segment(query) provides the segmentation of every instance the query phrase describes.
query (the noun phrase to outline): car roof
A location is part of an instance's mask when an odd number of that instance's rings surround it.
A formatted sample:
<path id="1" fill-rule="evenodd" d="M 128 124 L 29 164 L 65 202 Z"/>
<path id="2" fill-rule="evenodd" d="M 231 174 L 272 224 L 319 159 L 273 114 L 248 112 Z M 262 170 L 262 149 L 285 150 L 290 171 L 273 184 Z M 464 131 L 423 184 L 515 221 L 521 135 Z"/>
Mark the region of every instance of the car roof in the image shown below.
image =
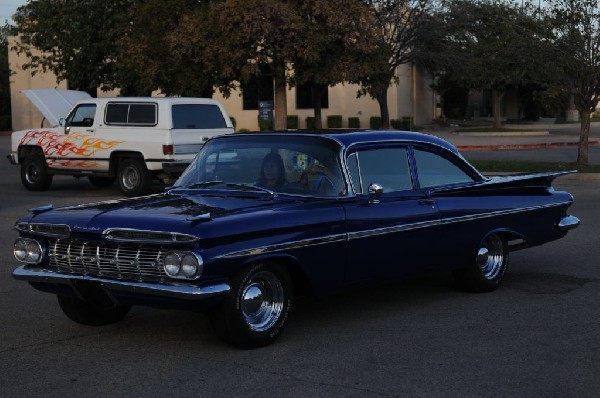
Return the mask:
<path id="1" fill-rule="evenodd" d="M 352 145 L 390 141 L 411 143 L 430 144 L 444 148 L 458 155 L 458 150 L 450 143 L 438 137 L 431 135 L 422 133 L 405 131 L 390 130 L 312 130 L 308 131 L 282 132 L 280 131 L 274 132 L 250 132 L 241 134 L 260 134 L 290 136 L 293 135 L 315 135 L 324 137 L 335 140 L 345 147 L 348 147 Z"/>

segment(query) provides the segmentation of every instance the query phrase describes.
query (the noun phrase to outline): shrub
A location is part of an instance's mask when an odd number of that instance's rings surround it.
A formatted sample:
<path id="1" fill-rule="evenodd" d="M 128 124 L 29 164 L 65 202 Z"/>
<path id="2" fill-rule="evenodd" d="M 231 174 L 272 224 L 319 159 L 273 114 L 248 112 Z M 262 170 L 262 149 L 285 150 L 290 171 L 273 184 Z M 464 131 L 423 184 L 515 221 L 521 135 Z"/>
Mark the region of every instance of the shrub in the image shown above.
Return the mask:
<path id="1" fill-rule="evenodd" d="M 390 122 L 391 127 L 395 129 L 400 130 L 402 129 L 402 124 L 401 120 L 397 119 L 391 119 Z"/>
<path id="2" fill-rule="evenodd" d="M 348 127 L 351 128 L 360 128 L 360 121 L 359 117 L 349 117 L 348 120 Z"/>
<path id="3" fill-rule="evenodd" d="M 327 124 L 328 128 L 342 128 L 342 116 L 340 115 L 329 115 L 327 118 Z"/>
<path id="4" fill-rule="evenodd" d="M 260 131 L 272 131 L 273 129 L 273 121 L 271 120 L 259 120 L 259 127 Z"/>
<path id="5" fill-rule="evenodd" d="M 306 128 L 310 130 L 313 130 L 315 127 L 315 121 L 314 117 L 306 117 Z"/>
<path id="6" fill-rule="evenodd" d="M 298 129 L 298 123 L 299 123 L 297 115 L 288 115 L 287 118 L 287 128 L 290 129 Z"/>
<path id="7" fill-rule="evenodd" d="M 381 117 L 377 116 L 374 116 L 370 118 L 370 128 L 375 130 L 380 129 L 381 129 L 382 124 Z"/>
<path id="8" fill-rule="evenodd" d="M 401 120 L 401 124 L 402 130 L 410 131 L 412 130 L 413 122 L 413 118 L 409 116 L 403 116 Z"/>

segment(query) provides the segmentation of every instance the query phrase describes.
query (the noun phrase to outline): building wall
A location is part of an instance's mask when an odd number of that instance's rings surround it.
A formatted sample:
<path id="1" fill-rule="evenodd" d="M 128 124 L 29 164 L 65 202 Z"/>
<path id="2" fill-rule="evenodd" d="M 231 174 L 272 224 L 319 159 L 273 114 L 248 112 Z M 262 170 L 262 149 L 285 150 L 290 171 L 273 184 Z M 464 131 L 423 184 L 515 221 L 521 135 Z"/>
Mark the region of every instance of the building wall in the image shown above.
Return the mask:
<path id="1" fill-rule="evenodd" d="M 55 74 L 38 71 L 33 77 L 30 70 L 23 70 L 22 66 L 26 61 L 26 57 L 9 51 L 9 62 L 12 73 L 11 80 L 11 97 L 13 130 L 21 130 L 39 126 L 50 127 L 41 114 L 20 91 L 27 89 L 59 88 L 67 89 L 67 82 L 57 83 Z M 434 117 L 433 96 L 428 80 L 417 71 L 413 73 L 411 66 L 405 65 L 399 69 L 399 82 L 388 89 L 388 105 L 391 119 L 398 119 L 404 116 L 411 116 L 416 112 L 415 123 L 420 124 L 429 123 Z M 369 128 L 371 116 L 380 116 L 379 104 L 368 96 L 356 97 L 360 86 L 348 84 L 339 84 L 329 88 L 329 107 L 322 110 L 323 124 L 325 128 L 328 115 L 342 115 L 342 127 L 348 127 L 348 117 L 359 117 L 361 128 Z M 243 110 L 241 92 L 235 89 L 227 99 L 218 92 L 213 97 L 222 102 L 230 115 L 236 119 L 238 129 L 258 130 L 258 110 Z M 314 115 L 313 109 L 297 109 L 295 88 L 289 88 L 287 99 L 287 115 L 297 115 L 299 120 L 299 128 L 306 128 L 306 118 Z M 106 92 L 98 91 L 98 97 L 109 97 L 118 95 L 118 91 Z M 13 47 L 16 37 L 9 37 L 9 47 Z M 413 77 L 419 79 L 415 85 L 412 81 Z M 152 94 L 158 96 L 159 92 Z"/>

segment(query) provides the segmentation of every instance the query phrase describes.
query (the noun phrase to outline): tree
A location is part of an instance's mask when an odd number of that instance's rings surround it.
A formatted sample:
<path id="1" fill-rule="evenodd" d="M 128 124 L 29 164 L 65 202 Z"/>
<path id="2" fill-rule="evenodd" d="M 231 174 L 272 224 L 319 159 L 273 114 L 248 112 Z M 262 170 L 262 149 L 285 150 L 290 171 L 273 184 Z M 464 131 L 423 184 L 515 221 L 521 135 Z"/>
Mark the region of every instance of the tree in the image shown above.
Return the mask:
<path id="1" fill-rule="evenodd" d="M 589 160 L 588 153 L 590 125 L 590 114 L 594 111 L 600 100 L 600 7 L 596 0 L 552 0 L 554 31 L 556 35 L 556 62 L 560 67 L 562 73 L 558 75 L 555 84 L 566 89 L 574 96 L 576 108 L 579 112 L 581 120 L 577 162 L 578 165 L 587 165 Z"/>
<path id="2" fill-rule="evenodd" d="M 546 81 L 549 69 L 546 64 L 549 59 L 548 44 L 549 33 L 547 24 L 535 14 L 536 8 L 525 2 L 522 7 L 502 0 L 483 1 L 452 0 L 448 3 L 446 8 L 429 18 L 422 28 L 418 40 L 419 50 L 415 57 L 419 63 L 424 65 L 436 75 L 472 89 L 486 89 L 492 92 L 494 107 L 494 127 L 501 128 L 501 110 L 502 100 L 508 88 L 515 88 L 526 84 Z"/>
<path id="3" fill-rule="evenodd" d="M 414 45 L 421 22 L 430 10 L 432 0 L 364 0 L 370 9 L 374 24 L 372 31 L 374 35 L 374 44 L 373 51 L 369 56 L 367 69 L 355 77 L 352 81 L 363 86 L 358 95 L 369 95 L 379 103 L 383 128 L 389 128 L 389 113 L 387 97 L 387 93 L 391 84 L 397 82 L 397 71 L 399 66 L 411 62 Z"/>
<path id="4" fill-rule="evenodd" d="M 30 2 L 18 8 L 15 18 L 16 30 L 21 39 L 15 47 L 15 51 L 28 55 L 29 61 L 23 65 L 24 69 L 30 69 L 34 75 L 37 70 L 50 71 L 56 75 L 58 81 L 67 80 L 70 88 L 89 92 L 92 96 L 96 96 L 97 87 L 113 88 L 109 82 L 114 82 L 116 43 L 121 34 L 115 16 L 125 12 L 129 4 L 128 0 L 39 0 Z M 41 55 L 34 49 L 41 50 Z"/>

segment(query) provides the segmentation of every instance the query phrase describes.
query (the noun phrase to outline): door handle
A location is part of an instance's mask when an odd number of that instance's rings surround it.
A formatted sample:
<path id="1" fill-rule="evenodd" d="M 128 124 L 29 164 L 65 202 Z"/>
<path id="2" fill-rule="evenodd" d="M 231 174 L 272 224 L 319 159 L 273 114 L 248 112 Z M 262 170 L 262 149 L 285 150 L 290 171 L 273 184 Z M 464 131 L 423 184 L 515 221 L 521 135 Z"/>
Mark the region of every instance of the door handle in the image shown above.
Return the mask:
<path id="1" fill-rule="evenodd" d="M 86 129 L 86 132 L 91 132 L 92 133 L 96 130 L 92 128 L 93 129 Z"/>
<path id="2" fill-rule="evenodd" d="M 435 208 L 435 200 L 431 199 L 422 199 L 424 200 L 419 200 L 418 203 L 420 205 L 429 206 L 433 208 Z"/>

